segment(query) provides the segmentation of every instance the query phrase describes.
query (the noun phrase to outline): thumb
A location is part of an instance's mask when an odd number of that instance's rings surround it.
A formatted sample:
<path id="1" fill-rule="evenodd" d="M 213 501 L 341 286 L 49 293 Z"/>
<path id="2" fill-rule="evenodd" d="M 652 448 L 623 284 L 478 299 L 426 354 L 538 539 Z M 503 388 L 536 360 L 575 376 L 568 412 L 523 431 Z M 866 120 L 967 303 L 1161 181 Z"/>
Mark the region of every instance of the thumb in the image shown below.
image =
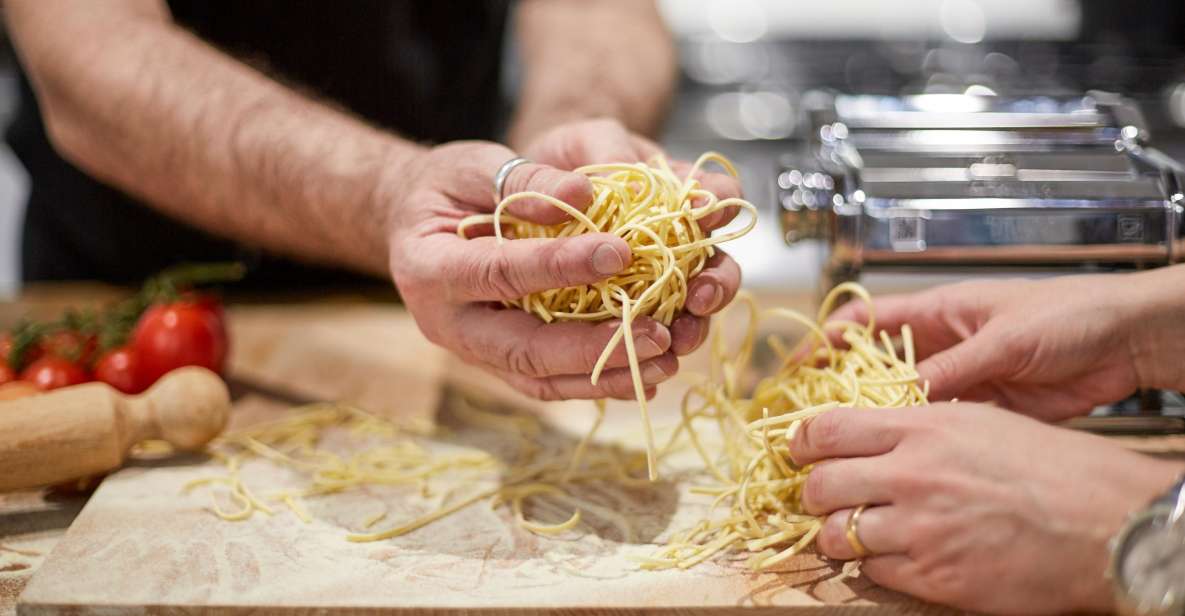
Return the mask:
<path id="1" fill-rule="evenodd" d="M 1003 350 L 1004 346 L 981 332 L 955 345 L 934 354 L 918 364 L 917 369 L 920 380 L 930 382 L 930 401 L 943 401 L 958 397 L 981 384 L 998 379 L 1006 374 L 1010 364 L 1016 358 L 1009 358 Z"/>

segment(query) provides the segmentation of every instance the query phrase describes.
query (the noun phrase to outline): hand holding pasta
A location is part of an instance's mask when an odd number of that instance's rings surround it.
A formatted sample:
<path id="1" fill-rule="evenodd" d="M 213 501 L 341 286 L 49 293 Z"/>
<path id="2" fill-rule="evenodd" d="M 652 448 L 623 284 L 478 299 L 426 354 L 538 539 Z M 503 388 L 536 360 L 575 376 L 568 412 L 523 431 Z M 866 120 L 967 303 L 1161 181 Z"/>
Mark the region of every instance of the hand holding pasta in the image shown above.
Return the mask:
<path id="1" fill-rule="evenodd" d="M 402 187 L 387 198 L 392 204 L 389 225 L 390 269 L 405 303 L 426 337 L 471 363 L 487 369 L 532 396 L 548 398 L 633 397 L 627 373 L 618 372 L 626 365 L 624 351 L 609 359 L 607 378 L 594 388 L 588 378 L 598 354 L 614 333 L 610 327 L 588 323 L 545 324 L 529 314 L 501 309 L 497 303 L 549 288 L 596 282 L 629 266 L 632 257 L 628 244 L 620 238 L 603 232 L 556 240 L 532 240 L 501 247 L 491 236 L 465 241 L 455 233 L 458 222 L 471 214 L 492 212 L 495 205 L 491 196 L 492 177 L 501 164 L 515 155 L 509 149 L 492 143 L 470 142 L 445 144 L 426 151 L 412 168 L 412 182 L 402 175 L 393 185 Z M 506 192 L 532 191 L 555 198 L 580 211 L 592 204 L 594 190 L 585 176 L 534 163 L 517 168 L 507 181 Z M 643 319 L 635 327 L 636 345 L 649 387 L 669 377 L 677 369 L 669 330 L 659 323 Z M 516 216 L 542 224 L 562 223 L 568 216 L 541 200 L 520 200 L 509 210 Z"/>
<path id="2" fill-rule="evenodd" d="M 456 234 L 465 238 L 470 228 L 491 227 L 500 246 L 510 247 L 521 241 L 551 241 L 607 233 L 628 243 L 633 259 L 629 267 L 602 281 L 530 292 L 504 303 L 547 322 L 600 322 L 614 320 L 620 323 L 593 366 L 590 382 L 595 387 L 615 350 L 625 348 L 635 398 L 639 401 L 645 434 L 650 479 L 657 479 L 654 438 L 648 414 L 646 384 L 637 351 L 633 327 L 638 315 L 648 316 L 669 327 L 687 304 L 690 281 L 706 269 L 714 258 L 719 263 L 715 245 L 745 235 L 756 223 L 756 208 L 740 198 L 722 199 L 702 188 L 697 177 L 706 163 L 717 162 L 735 177 L 737 173 L 731 162 L 712 152 L 702 155 L 684 176 L 678 176 L 664 158 L 658 155 L 651 163 L 617 163 L 584 166 L 575 171 L 587 175 L 597 194 L 585 212 L 557 198 L 537 192 L 523 192 L 507 196 L 490 215 L 473 215 L 461 221 Z M 544 225 L 505 213 L 517 203 L 543 201 L 572 218 L 559 225 Z M 731 209 L 744 209 L 751 215 L 745 228 L 713 237 L 699 222 Z M 507 232 L 515 241 L 504 243 Z"/>
<path id="3" fill-rule="evenodd" d="M 1180 289 L 1185 280 L 1185 268 L 1175 267 L 1139 274 L 1075 276 L 1041 280 L 975 281 L 934 288 L 917 294 L 878 297 L 875 312 L 881 326 L 893 333 L 910 323 L 917 346 L 919 376 L 931 382 L 932 398 L 986 401 L 1051 422 L 1088 413 L 1095 406 L 1122 399 L 1140 387 L 1175 389 L 1185 385 L 1185 373 L 1179 360 L 1185 334 Z M 857 303 L 842 308 L 833 318 L 860 321 L 866 313 L 865 305 Z"/>
<path id="4" fill-rule="evenodd" d="M 789 445 L 794 462 L 815 465 L 802 490 L 802 504 L 809 514 L 827 516 L 816 540 L 821 553 L 845 561 L 856 557 L 844 534 L 854 507 L 868 505 L 859 518 L 859 540 L 872 554 L 862 561 L 861 572 L 880 584 L 932 601 L 978 612 L 1003 613 L 1103 612 L 1113 610 L 1111 585 L 1104 576 L 1108 559 L 1108 541 L 1120 529 L 1127 516 L 1167 489 L 1180 473 L 1180 464 L 1135 453 L 1107 439 L 1045 424 L 1002 409 L 971 403 L 939 403 L 912 409 L 838 409 L 806 423 Z"/>

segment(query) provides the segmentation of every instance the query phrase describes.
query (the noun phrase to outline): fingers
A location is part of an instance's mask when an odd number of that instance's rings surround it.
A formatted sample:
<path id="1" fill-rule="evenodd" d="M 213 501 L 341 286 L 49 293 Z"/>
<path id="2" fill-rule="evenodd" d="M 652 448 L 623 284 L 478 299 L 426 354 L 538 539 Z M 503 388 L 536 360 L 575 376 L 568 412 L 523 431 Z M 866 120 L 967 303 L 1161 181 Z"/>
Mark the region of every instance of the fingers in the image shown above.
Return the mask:
<path id="1" fill-rule="evenodd" d="M 1006 375 L 1009 368 L 1024 360 L 1023 358 L 1009 357 L 1005 345 L 988 330 L 984 330 L 964 341 L 928 357 L 917 365 L 917 370 L 921 380 L 931 382 L 929 399 L 937 401 L 953 399 L 975 389 L 982 384 L 996 380 Z"/>
<path id="2" fill-rule="evenodd" d="M 548 324 L 521 310 L 499 308 L 486 305 L 473 305 L 462 310 L 457 316 L 458 344 L 471 360 L 511 373 L 534 378 L 542 378 L 564 375 L 577 375 L 586 382 L 598 359 L 617 329 L 618 323 L 555 322 Z M 663 356 L 671 349 L 672 337 L 668 329 L 652 319 L 640 316 L 632 324 L 636 352 L 640 362 Z M 628 365 L 625 345 L 619 343 L 609 358 L 607 368 L 619 368 Z M 610 377 L 606 371 L 601 379 Z"/>
<path id="3" fill-rule="evenodd" d="M 451 235 L 433 237 L 426 250 L 409 258 L 422 260 L 425 269 L 439 272 L 438 284 L 448 300 L 456 303 L 482 301 L 507 301 L 519 299 L 531 293 L 597 282 L 621 271 L 631 263 L 632 254 L 628 244 L 616 235 L 597 233 L 554 239 L 522 239 L 500 242 L 491 237 L 479 237 L 465 240 Z"/>
<path id="4" fill-rule="evenodd" d="M 671 350 L 678 356 L 688 355 L 698 349 L 707 338 L 709 331 L 709 319 L 705 317 L 699 317 L 684 313 L 674 319 L 670 327 L 671 341 Z"/>
<path id="5" fill-rule="evenodd" d="M 599 119 L 564 125 L 552 129 L 531 144 L 529 151 L 531 156 L 559 168 L 569 170 L 591 164 L 624 162 L 628 163 L 644 161 L 661 150 L 650 141 L 632 134 L 617 120 Z"/>
<path id="6" fill-rule="evenodd" d="M 565 375 L 542 378 L 536 378 L 517 373 L 491 368 L 492 372 L 528 396 L 548 401 L 572 399 L 596 399 L 609 398 L 625 400 L 635 400 L 635 392 L 629 367 L 605 371 L 596 385 L 592 385 L 588 375 Z M 656 393 L 656 385 L 677 373 L 678 361 L 673 354 L 669 353 L 640 365 L 640 375 L 644 384 L 644 396 L 650 400 Z"/>
<path id="7" fill-rule="evenodd" d="M 655 156 L 663 153 L 662 148 L 655 142 L 647 138 L 635 134 L 631 134 L 631 142 L 637 155 L 639 161 L 647 161 Z"/>
<path id="8" fill-rule="evenodd" d="M 886 504 L 891 502 L 892 495 L 886 486 L 891 483 L 884 468 L 886 462 L 878 456 L 857 458 L 829 460 L 812 468 L 802 489 L 802 503 L 806 511 L 814 515 L 822 515 L 843 509 L 868 504 Z"/>
<path id="9" fill-rule="evenodd" d="M 453 173 L 449 174 L 443 189 L 448 196 L 483 211 L 492 211 L 495 206 L 493 191 L 495 175 L 504 164 L 517 156 L 511 149 L 496 144 L 480 142 L 451 144 L 437 149 L 454 165 Z M 586 176 L 535 163 L 518 165 L 510 171 L 503 186 L 504 197 L 519 192 L 539 192 L 556 198 L 579 210 L 584 210 L 591 204 L 594 196 L 593 188 Z M 508 205 L 509 213 L 519 218 L 542 224 L 557 224 L 569 219 L 569 214 L 542 200 L 526 199 Z"/>
<path id="10" fill-rule="evenodd" d="M 915 329 L 922 320 L 920 312 L 928 307 L 927 300 L 915 294 L 896 294 L 876 298 L 873 307 L 875 314 L 875 329 L 885 330 L 892 334 L 898 332 L 904 324 L 910 323 Z M 829 315 L 828 321 L 848 321 L 867 324 L 869 317 L 869 307 L 866 302 L 857 299 L 846 302 Z"/>
<path id="11" fill-rule="evenodd" d="M 904 528 L 914 522 L 906 517 L 900 508 L 891 506 L 866 507 L 858 519 L 855 530 L 858 539 L 872 558 L 878 558 L 893 554 L 906 554 L 910 546 L 905 538 L 910 534 L 902 531 Z M 860 557 L 847 538 L 848 523 L 855 508 L 846 508 L 830 514 L 825 521 L 816 539 L 816 544 L 821 552 L 830 558 L 838 560 L 853 560 Z"/>
<path id="12" fill-rule="evenodd" d="M 831 411 L 815 417 L 801 426 L 790 443 L 789 449 L 792 460 L 800 466 L 827 459 L 874 456 L 886 453 L 892 450 L 903 436 L 903 430 L 897 418 L 897 409 L 844 409 Z"/>
<path id="13" fill-rule="evenodd" d="M 727 254 L 719 250 L 708 260 L 706 268 L 688 282 L 688 298 L 684 307 L 690 313 L 699 316 L 706 316 L 719 311 L 729 304 L 735 296 L 741 282 L 741 271 L 738 264 Z"/>
<path id="14" fill-rule="evenodd" d="M 695 177 L 703 188 L 716 196 L 718 200 L 742 197 L 742 190 L 740 180 L 727 174 L 699 171 Z M 703 232 L 710 232 L 727 224 L 740 212 L 740 208 L 726 208 L 698 220 Z M 685 161 L 675 161 L 670 164 L 677 174 L 684 178 L 691 168 L 691 164 Z M 700 201 L 693 201 L 693 207 L 700 207 L 706 204 Z"/>
<path id="15" fill-rule="evenodd" d="M 884 555 L 874 555 L 864 559 L 861 565 L 861 572 L 879 585 L 918 596 L 926 597 L 919 587 L 923 577 L 918 566 L 912 558 L 903 553 L 892 553 Z"/>

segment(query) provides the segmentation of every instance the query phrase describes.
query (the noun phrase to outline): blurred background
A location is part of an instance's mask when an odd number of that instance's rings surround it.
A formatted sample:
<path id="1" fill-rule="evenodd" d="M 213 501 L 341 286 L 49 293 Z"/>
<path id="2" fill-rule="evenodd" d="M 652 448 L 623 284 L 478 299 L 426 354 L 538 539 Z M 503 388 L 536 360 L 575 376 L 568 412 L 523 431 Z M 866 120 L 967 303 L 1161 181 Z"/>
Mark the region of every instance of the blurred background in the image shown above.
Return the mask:
<path id="1" fill-rule="evenodd" d="M 1152 0 L 1125 2 L 1104 0 L 838 0 L 815 2 L 781 0 L 660 0 L 662 10 L 679 42 L 682 68 L 681 90 L 662 139 L 674 155 L 692 157 L 707 149 L 717 149 L 739 162 L 748 198 L 761 208 L 765 217 L 754 234 L 728 248 L 742 262 L 748 286 L 813 289 L 819 268 L 820 251 L 811 245 L 786 247 L 776 220 L 775 185 L 779 157 L 796 149 L 804 136 L 803 108 L 822 92 L 897 94 L 926 92 L 1071 95 L 1095 88 L 1125 93 L 1142 104 L 1156 146 L 1181 160 L 1185 151 L 1185 51 L 1181 41 L 1185 27 L 1179 2 Z M 0 143 L 0 295 L 11 295 L 18 287 L 17 243 L 28 179 L 8 148 Z M 0 125 L 8 124 L 15 93 L 11 51 L 0 56 Z"/>

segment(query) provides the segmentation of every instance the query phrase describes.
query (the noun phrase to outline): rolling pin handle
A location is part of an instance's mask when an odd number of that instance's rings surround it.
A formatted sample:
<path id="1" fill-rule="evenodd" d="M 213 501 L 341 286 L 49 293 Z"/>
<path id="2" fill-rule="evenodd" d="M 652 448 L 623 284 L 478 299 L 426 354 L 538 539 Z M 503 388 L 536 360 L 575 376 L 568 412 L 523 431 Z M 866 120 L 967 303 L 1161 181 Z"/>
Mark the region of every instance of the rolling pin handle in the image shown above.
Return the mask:
<path id="1" fill-rule="evenodd" d="M 199 367 L 185 367 L 171 371 L 140 396 L 125 399 L 126 447 L 149 438 L 162 439 L 182 451 L 197 451 L 223 431 L 227 422 L 230 408 L 230 397 L 225 383 L 212 371 Z"/>

